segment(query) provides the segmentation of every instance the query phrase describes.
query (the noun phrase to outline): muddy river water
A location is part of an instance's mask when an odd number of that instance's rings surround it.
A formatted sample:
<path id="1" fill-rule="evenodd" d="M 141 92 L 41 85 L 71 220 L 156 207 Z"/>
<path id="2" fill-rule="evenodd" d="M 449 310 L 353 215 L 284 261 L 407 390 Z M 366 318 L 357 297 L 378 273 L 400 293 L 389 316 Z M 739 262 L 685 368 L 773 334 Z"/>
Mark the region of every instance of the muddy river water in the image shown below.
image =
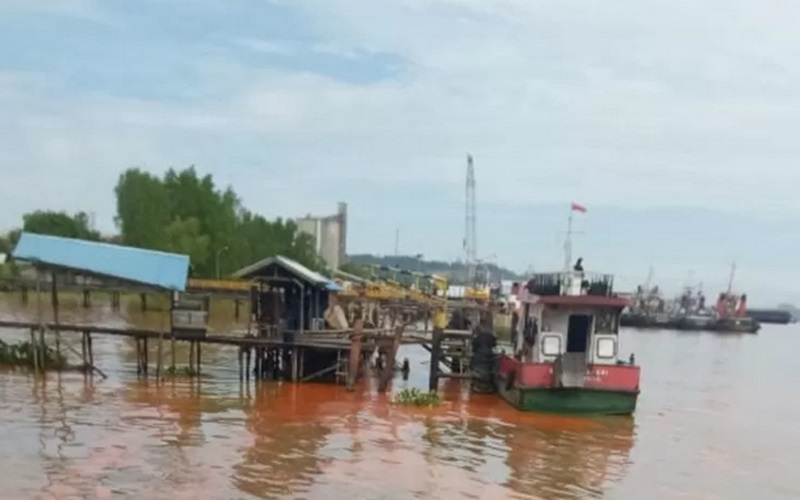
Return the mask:
<path id="1" fill-rule="evenodd" d="M 634 418 L 574 418 L 518 413 L 493 396 L 473 396 L 457 381 L 443 383 L 444 403 L 436 409 L 413 409 L 392 405 L 390 396 L 378 396 L 369 380 L 351 394 L 341 387 L 268 383 L 246 387 L 239 384 L 235 349 L 210 345 L 202 350 L 207 377 L 200 382 L 176 379 L 160 384 L 136 379 L 134 341 L 98 336 L 94 343 L 96 363 L 110 376 L 106 380 L 76 373 L 50 374 L 43 378 L 21 371 L 0 370 L 0 499 L 52 498 L 233 499 L 268 498 L 351 499 L 478 499 L 527 498 L 713 499 L 800 498 L 796 469 L 800 456 L 800 399 L 797 395 L 800 327 L 767 325 L 756 335 L 624 330 L 622 355 L 634 352 L 643 369 L 640 404 Z M 103 308 L 69 309 L 62 320 L 160 325 L 160 313 L 141 314 L 133 305 L 119 314 Z M 399 355 L 412 361 L 411 379 L 394 381 L 393 389 L 426 386 L 428 365 L 426 351 L 410 346 Z M 0 300 L 0 317 L 24 317 L 32 311 L 7 298 Z M 0 330 L 1 340 L 24 339 L 23 332 Z M 79 346 L 79 337 L 66 334 L 63 341 Z M 226 323 L 213 325 L 223 331 Z"/>

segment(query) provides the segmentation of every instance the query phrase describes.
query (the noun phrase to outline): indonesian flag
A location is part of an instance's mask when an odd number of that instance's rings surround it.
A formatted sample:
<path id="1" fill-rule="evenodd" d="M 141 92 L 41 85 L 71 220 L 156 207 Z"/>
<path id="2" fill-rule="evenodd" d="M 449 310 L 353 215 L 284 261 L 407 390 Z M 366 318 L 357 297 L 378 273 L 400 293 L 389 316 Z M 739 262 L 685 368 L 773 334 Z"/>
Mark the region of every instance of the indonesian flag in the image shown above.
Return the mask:
<path id="1" fill-rule="evenodd" d="M 587 208 L 583 205 L 573 202 L 572 202 L 571 206 L 571 210 L 583 213 L 587 213 Z"/>

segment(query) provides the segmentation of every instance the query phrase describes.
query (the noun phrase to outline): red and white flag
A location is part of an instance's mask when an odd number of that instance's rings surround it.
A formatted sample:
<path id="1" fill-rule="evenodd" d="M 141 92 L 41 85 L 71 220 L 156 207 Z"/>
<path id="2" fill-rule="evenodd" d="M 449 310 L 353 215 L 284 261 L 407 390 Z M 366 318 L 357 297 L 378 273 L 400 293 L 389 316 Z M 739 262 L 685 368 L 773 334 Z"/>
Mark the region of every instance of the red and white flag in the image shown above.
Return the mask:
<path id="1" fill-rule="evenodd" d="M 583 213 L 587 213 L 587 209 L 584 205 L 573 202 L 572 202 L 571 206 L 571 210 Z"/>

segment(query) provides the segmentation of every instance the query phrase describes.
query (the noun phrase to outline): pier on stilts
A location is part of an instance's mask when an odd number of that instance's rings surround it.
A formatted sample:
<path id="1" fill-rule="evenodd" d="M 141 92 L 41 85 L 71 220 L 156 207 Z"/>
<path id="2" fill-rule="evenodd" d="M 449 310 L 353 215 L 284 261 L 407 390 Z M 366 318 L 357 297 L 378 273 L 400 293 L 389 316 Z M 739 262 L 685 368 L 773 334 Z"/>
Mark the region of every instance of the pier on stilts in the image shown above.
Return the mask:
<path id="1" fill-rule="evenodd" d="M 469 329 L 448 329 L 446 284 L 422 292 L 418 289 L 388 293 L 385 287 L 364 286 L 357 292 L 284 257 L 271 257 L 234 273 L 238 283 L 247 282 L 244 312 L 249 318 L 247 331 L 221 334 L 208 331 L 208 297 L 193 298 L 187 287 L 189 256 L 105 244 L 23 233 L 13 255 L 15 259 L 32 262 L 38 272 L 36 283 L 37 316 L 34 320 L 0 319 L 0 328 L 28 332 L 32 351 L 31 367 L 38 372 L 65 367 L 48 366 L 48 352 L 54 347 L 57 358 L 79 359 L 78 367 L 86 373 L 106 377 L 95 357 L 94 342 L 100 336 L 134 339 L 136 376 L 160 380 L 176 375 L 198 377 L 203 375 L 203 346 L 224 345 L 237 350 L 238 378 L 245 383 L 271 380 L 334 383 L 353 391 L 361 377 L 374 373 L 379 393 L 388 391 L 398 370 L 407 377 L 409 366 L 396 360 L 401 345 L 420 344 L 431 353 L 430 389 L 436 390 L 440 378 L 470 378 L 469 364 L 472 334 Z M 62 322 L 57 292 L 61 284 L 100 279 L 121 288 L 129 284 L 137 293 L 163 297 L 168 307 L 169 327 L 162 330 Z M 178 366 L 176 352 L 180 343 L 189 344 L 187 366 Z M 334 329 L 325 316 L 337 316 L 343 324 Z M 48 301 L 52 312 L 45 315 Z M 80 348 L 73 347 L 80 336 Z M 90 296 L 84 296 L 85 303 L 90 303 Z M 112 302 L 119 304 L 118 294 Z"/>

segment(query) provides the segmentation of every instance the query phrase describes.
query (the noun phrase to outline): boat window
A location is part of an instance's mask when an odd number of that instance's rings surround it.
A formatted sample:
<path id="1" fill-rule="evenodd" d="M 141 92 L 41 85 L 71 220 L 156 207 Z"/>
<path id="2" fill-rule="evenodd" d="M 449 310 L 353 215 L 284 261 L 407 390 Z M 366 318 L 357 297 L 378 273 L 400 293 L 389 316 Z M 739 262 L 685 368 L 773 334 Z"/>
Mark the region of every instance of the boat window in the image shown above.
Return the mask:
<path id="1" fill-rule="evenodd" d="M 616 343 L 614 339 L 608 338 L 599 338 L 597 341 L 597 357 L 606 359 L 616 357 Z"/>
<path id="2" fill-rule="evenodd" d="M 542 339 L 542 354 L 546 356 L 556 356 L 561 354 L 561 340 L 560 336 L 550 335 L 545 335 Z"/>

